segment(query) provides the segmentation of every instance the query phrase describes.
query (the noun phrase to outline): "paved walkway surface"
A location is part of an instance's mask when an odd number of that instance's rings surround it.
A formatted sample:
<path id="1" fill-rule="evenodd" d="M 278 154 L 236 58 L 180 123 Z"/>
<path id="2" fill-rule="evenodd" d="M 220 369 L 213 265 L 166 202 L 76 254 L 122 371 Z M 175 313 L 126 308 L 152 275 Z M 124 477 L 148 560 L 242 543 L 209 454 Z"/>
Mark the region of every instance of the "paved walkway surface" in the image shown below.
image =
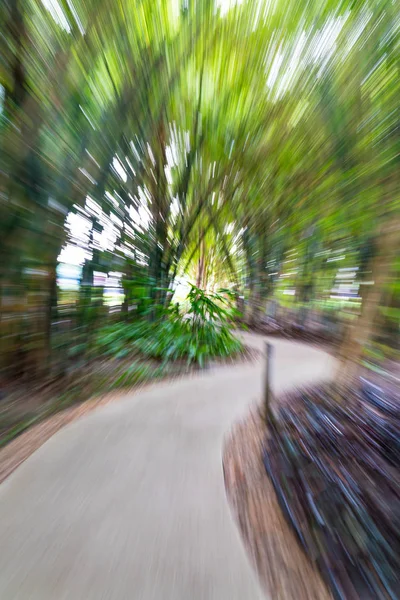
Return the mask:
<path id="1" fill-rule="evenodd" d="M 40 448 L 0 487 L 0 599 L 5 600 L 255 600 L 264 598 L 248 560 L 225 496 L 221 459 L 223 437 L 237 418 L 260 396 L 263 379 L 263 363 L 222 367 L 214 371 L 170 383 L 157 384 L 122 401 L 107 405 L 63 429 Z M 273 387 L 278 390 L 300 383 L 329 377 L 333 362 L 328 355 L 307 346 L 282 340 L 271 340 L 275 347 Z M 264 347 L 264 338 L 247 334 L 246 341 L 259 348 Z"/>

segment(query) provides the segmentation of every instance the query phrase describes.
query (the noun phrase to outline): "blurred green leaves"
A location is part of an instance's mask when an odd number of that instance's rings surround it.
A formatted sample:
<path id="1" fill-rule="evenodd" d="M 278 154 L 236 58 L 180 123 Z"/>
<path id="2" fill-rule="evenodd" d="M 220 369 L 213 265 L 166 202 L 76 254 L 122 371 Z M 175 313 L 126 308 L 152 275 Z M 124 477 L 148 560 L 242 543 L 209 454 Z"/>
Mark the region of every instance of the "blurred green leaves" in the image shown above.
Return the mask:
<path id="1" fill-rule="evenodd" d="M 164 364 L 173 361 L 184 361 L 188 365 L 193 363 L 203 367 L 212 359 L 227 357 L 237 354 L 243 349 L 238 339 L 231 333 L 230 326 L 237 313 L 230 300 L 230 294 L 223 290 L 217 293 L 207 293 L 192 285 L 183 308 L 180 310 L 178 305 L 172 305 L 168 308 L 158 307 L 156 320 L 142 319 L 130 324 L 122 323 L 111 325 L 99 330 L 94 351 L 117 358 L 125 358 L 130 355 L 160 360 Z"/>
<path id="2" fill-rule="evenodd" d="M 386 1 L 264 0 L 181 2 L 174 0 L 85 0 L 4 0 L 0 7 L 0 19 L 3 48 L 0 58 L 1 107 L 0 112 L 0 270 L 2 369 L 15 362 L 15 349 L 30 354 L 28 363 L 36 369 L 69 346 L 68 357 L 87 356 L 98 329 L 123 320 L 132 325 L 168 307 L 180 277 L 196 283 L 197 288 L 215 290 L 222 286 L 242 293 L 251 323 L 259 318 L 269 297 L 293 292 L 293 300 L 327 300 L 337 269 L 328 262 L 337 248 L 347 248 L 346 260 L 357 266 L 363 247 L 399 217 L 399 26 L 395 4 Z M 54 281 L 54 268 L 60 260 L 83 268 L 82 280 L 76 283 L 77 299 L 66 309 Z M 99 271 L 107 282 L 115 272 L 124 294 L 121 309 L 106 307 L 104 288 L 93 284 Z M 224 318 L 197 291 L 191 299 L 193 323 L 202 322 L 206 310 L 209 322 Z M 387 301 L 395 309 L 399 292 L 391 280 L 393 293 Z M 183 338 L 185 326 L 168 317 L 168 327 L 181 329 Z M 298 258 L 291 271 L 284 266 L 295 251 Z M 181 356 L 183 345 L 169 351 L 171 355 Z M 391 320 L 396 312 L 387 310 L 384 317 Z M 166 349 L 152 349 L 153 354 L 166 354 Z"/>

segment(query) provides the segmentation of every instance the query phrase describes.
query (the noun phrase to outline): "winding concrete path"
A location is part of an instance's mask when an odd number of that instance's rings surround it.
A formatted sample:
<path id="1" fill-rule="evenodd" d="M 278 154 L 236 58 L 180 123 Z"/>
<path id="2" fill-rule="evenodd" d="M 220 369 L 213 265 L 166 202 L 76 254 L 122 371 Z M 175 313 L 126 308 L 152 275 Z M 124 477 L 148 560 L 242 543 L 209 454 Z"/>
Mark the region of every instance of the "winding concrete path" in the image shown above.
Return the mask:
<path id="1" fill-rule="evenodd" d="M 221 459 L 223 437 L 233 423 L 261 393 L 263 366 L 261 362 L 227 367 L 171 383 L 157 384 L 122 401 L 102 408 L 63 429 L 40 448 L 0 488 L 0 600 L 257 600 L 263 597 L 249 563 L 225 496 Z M 326 354 L 297 343 L 273 340 L 275 348 L 273 387 L 277 389 L 330 376 L 333 362 Z M 261 348 L 265 345 L 262 337 L 247 334 L 247 342 Z"/>

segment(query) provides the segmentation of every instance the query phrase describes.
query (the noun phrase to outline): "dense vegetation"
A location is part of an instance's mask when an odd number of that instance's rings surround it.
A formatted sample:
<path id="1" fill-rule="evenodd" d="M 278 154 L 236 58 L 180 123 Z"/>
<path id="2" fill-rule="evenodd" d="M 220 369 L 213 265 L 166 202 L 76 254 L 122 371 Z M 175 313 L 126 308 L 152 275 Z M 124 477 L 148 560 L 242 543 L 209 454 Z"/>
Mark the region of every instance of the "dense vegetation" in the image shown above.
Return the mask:
<path id="1" fill-rule="evenodd" d="M 271 433 L 266 443 L 265 462 L 290 519 L 307 551 L 321 568 L 336 597 L 398 597 L 400 487 L 399 446 L 398 373 L 391 372 L 386 381 L 353 379 L 361 365 L 376 377 L 400 355 L 400 16 L 396 0 L 1 0 L 0 13 L 0 443 L 5 443 L 39 419 L 91 395 L 238 355 L 243 348 L 231 328 L 241 323 L 259 329 L 336 340 L 345 366 L 336 382 L 347 384 L 294 392 L 275 414 L 269 410 Z"/>
<path id="2" fill-rule="evenodd" d="M 347 335 L 343 355 L 358 358 L 372 336 L 382 343 L 372 353 L 399 343 L 399 244 L 399 21 L 395 3 L 383 0 L 298 1 L 158 0 L 41 0 L 4 0 L 0 8 L 3 51 L 0 58 L 0 233 L 1 371 L 4 384 L 17 376 L 60 376 L 102 351 L 125 357 L 129 346 L 154 359 L 176 358 L 202 363 L 205 356 L 227 355 L 239 348 L 218 315 L 218 328 L 208 319 L 185 319 L 184 303 L 180 313 L 173 307 L 192 283 L 211 294 L 222 287 L 234 294 L 247 323 L 257 326 L 267 314 L 281 320 L 294 307 L 301 322 L 331 313 L 352 317 L 363 310 L 357 326 Z"/>
<path id="3" fill-rule="evenodd" d="M 141 355 L 155 359 L 160 359 L 164 362 L 171 360 L 186 360 L 188 364 L 197 363 L 202 367 L 208 359 L 215 357 L 228 357 L 242 350 L 240 341 L 232 335 L 229 326 L 232 322 L 236 312 L 232 307 L 229 300 L 219 293 L 208 294 L 192 285 L 187 300 L 189 304 L 183 316 L 178 304 L 167 308 L 160 306 L 156 307 L 156 317 L 136 319 L 131 323 L 121 322 L 101 328 L 97 335 L 96 351 L 118 357 L 129 356 L 135 348 Z M 154 312 L 154 304 L 149 311 Z"/>

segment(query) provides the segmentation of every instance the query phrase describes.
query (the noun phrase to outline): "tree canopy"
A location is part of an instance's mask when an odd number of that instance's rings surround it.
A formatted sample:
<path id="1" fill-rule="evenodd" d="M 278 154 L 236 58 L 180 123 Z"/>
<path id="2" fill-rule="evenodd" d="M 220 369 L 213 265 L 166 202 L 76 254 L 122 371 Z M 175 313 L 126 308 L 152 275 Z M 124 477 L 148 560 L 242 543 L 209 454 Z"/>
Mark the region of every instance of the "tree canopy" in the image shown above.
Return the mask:
<path id="1" fill-rule="evenodd" d="M 370 275 L 372 256 L 383 258 L 374 266 L 383 282 L 378 295 L 386 294 L 388 309 L 397 310 L 399 294 L 395 256 L 399 243 L 399 31 L 399 21 L 395 3 L 385 0 L 294 1 L 164 0 L 4 0 L 0 10 L 4 51 L 0 58 L 0 216 L 2 327 L 4 336 L 18 345 L 27 326 L 44 353 L 48 352 L 60 302 L 60 269 L 73 288 L 76 282 L 86 306 L 96 305 L 95 287 L 124 289 L 120 316 L 127 315 L 141 293 L 165 304 L 182 277 L 210 290 L 223 285 L 245 296 L 249 321 L 257 321 L 269 297 L 300 302 L 333 297 L 362 299 L 362 263 Z M 340 280 L 337 264 L 354 272 L 352 281 Z"/>

